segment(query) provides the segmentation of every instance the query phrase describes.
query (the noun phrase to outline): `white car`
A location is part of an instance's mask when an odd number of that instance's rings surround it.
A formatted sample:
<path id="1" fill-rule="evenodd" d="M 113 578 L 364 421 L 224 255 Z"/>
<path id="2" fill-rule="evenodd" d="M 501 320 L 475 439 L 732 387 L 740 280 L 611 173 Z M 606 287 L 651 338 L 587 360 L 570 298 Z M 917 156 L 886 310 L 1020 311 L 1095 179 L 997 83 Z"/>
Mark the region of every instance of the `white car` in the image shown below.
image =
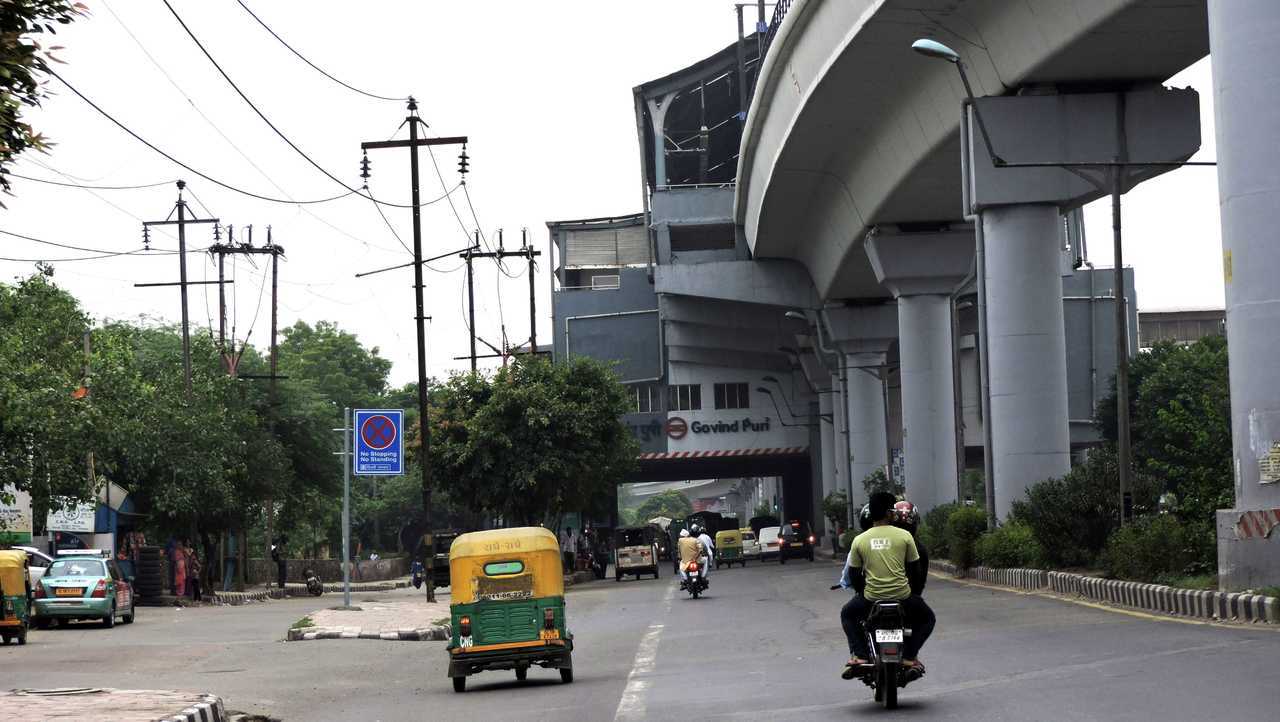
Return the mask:
<path id="1" fill-rule="evenodd" d="M 761 560 L 774 558 L 781 559 L 780 550 L 781 541 L 780 536 L 781 526 L 763 527 L 759 533 L 758 543 L 761 551 L 760 556 Z"/>
<path id="2" fill-rule="evenodd" d="M 14 549 L 22 551 L 26 553 L 28 557 L 29 571 L 29 578 L 31 583 L 32 589 L 36 588 L 39 581 L 45 574 L 50 565 L 53 563 L 54 559 L 48 555 L 34 547 L 26 546 L 15 546 Z"/>
<path id="3" fill-rule="evenodd" d="M 741 531 L 743 551 L 744 557 L 751 559 L 759 559 L 761 554 L 761 547 L 754 532 L 748 528 Z"/>

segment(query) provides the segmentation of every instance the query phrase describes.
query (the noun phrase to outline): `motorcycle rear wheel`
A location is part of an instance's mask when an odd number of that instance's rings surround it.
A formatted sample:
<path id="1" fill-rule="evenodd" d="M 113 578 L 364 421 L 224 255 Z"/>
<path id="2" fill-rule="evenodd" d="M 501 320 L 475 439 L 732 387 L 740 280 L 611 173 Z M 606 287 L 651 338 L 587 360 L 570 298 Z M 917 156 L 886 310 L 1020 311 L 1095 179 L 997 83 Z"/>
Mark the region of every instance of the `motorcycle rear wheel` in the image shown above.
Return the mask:
<path id="1" fill-rule="evenodd" d="M 898 683 L 897 664 L 891 666 L 887 665 L 882 666 L 880 670 L 880 687 L 883 691 L 883 702 L 885 709 L 897 709 L 897 689 Z"/>

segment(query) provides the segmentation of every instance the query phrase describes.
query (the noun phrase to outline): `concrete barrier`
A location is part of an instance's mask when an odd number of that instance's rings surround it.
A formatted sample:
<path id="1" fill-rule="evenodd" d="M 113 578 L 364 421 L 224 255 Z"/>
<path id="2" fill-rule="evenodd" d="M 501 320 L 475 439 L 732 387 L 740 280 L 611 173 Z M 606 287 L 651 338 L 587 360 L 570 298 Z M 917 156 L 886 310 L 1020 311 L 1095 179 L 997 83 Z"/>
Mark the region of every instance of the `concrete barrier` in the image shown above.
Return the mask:
<path id="1" fill-rule="evenodd" d="M 1280 599 L 1261 595 L 1182 589 L 1161 585 L 1100 578 L 1065 572 L 1030 569 L 997 569 L 978 567 L 962 570 L 946 560 L 930 561 L 930 568 L 937 572 L 990 584 L 1010 587 L 1027 591 L 1050 591 L 1056 594 L 1132 608 L 1155 613 L 1208 620 L 1250 623 L 1280 624 Z"/>

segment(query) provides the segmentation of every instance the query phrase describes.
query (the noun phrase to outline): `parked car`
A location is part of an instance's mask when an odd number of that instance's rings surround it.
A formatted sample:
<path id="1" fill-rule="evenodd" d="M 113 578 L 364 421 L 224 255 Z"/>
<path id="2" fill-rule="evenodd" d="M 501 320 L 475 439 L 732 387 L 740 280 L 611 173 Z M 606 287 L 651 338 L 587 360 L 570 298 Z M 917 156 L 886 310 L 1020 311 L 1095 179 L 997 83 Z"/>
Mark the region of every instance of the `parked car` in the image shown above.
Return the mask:
<path id="1" fill-rule="evenodd" d="M 770 526 L 761 528 L 758 535 L 758 542 L 761 551 L 760 556 L 761 560 L 776 559 L 785 564 L 785 561 L 780 554 L 781 534 L 781 527 L 777 526 Z"/>
<path id="2" fill-rule="evenodd" d="M 751 560 L 758 560 L 761 555 L 761 547 L 757 539 L 755 532 L 748 527 L 740 529 L 744 558 Z"/>
<path id="3" fill-rule="evenodd" d="M 35 589 L 39 581 L 45 574 L 49 566 L 53 563 L 54 559 L 48 555 L 34 547 L 26 546 L 14 546 L 14 550 L 22 551 L 26 553 L 28 558 L 28 566 L 31 589 Z"/>
<path id="4" fill-rule="evenodd" d="M 807 523 L 799 520 L 793 520 L 783 526 L 781 531 L 782 541 L 780 548 L 780 561 L 784 563 L 787 558 L 807 558 L 810 562 L 814 561 L 816 539 Z"/>
<path id="5" fill-rule="evenodd" d="M 118 616 L 124 624 L 132 623 L 135 616 L 134 594 L 130 583 L 124 578 L 114 560 L 95 550 L 85 550 L 70 554 L 61 554 L 52 562 L 34 590 L 35 607 L 33 616 L 36 626 L 45 627 L 56 621 L 91 619 L 100 620 L 105 628 L 113 627 Z"/>

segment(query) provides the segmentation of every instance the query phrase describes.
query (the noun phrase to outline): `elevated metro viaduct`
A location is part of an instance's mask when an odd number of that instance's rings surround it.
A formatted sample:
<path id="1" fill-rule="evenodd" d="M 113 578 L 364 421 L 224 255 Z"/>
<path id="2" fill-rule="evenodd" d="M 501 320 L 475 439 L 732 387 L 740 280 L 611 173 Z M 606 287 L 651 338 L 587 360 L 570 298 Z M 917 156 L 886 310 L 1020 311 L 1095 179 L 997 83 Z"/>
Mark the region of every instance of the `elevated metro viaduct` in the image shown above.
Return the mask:
<path id="1" fill-rule="evenodd" d="M 848 340 L 883 339 L 885 331 L 856 329 L 885 323 L 877 302 L 896 298 L 909 495 L 943 502 L 949 462 L 939 451 L 954 422 L 942 411 L 954 403 L 955 387 L 939 363 L 951 353 L 954 332 L 946 327 L 944 299 L 966 281 L 966 262 L 979 265 L 984 277 L 996 509 L 1002 517 L 1030 483 L 1068 471 L 1071 446 L 1067 355 L 1060 255 L 1071 212 L 1117 185 L 1122 192 L 1192 156 L 1199 147 L 1198 99 L 1194 91 L 1161 87 L 1162 82 L 1209 53 L 1212 46 L 1235 460 L 1236 508 L 1219 512 L 1220 585 L 1232 589 L 1280 583 L 1280 478 L 1280 384 L 1273 373 L 1280 346 L 1280 286 L 1273 281 L 1280 257 L 1274 213 L 1280 199 L 1280 5 L 1270 0 L 1081 0 L 1076 2 L 985 0 L 800 0 L 780 5 L 766 36 L 766 49 L 741 138 L 733 218 L 757 263 L 798 263 L 814 284 L 814 316 L 856 327 Z M 919 38 L 932 38 L 955 49 L 973 81 L 973 102 L 952 63 L 910 52 Z M 1059 163 L 1098 163 L 1063 170 Z"/>

